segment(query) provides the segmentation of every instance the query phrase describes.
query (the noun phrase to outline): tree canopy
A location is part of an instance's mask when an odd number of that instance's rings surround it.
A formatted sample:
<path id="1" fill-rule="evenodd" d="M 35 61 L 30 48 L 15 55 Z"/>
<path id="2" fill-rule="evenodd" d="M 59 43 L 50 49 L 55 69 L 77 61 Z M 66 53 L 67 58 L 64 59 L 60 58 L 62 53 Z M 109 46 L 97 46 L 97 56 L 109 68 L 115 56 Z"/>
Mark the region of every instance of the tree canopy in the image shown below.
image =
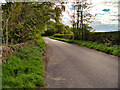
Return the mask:
<path id="1" fill-rule="evenodd" d="M 60 17 L 62 13 L 62 9 L 56 6 L 57 7 L 53 8 L 54 3 L 50 2 L 35 3 L 31 2 L 17 2 L 11 3 L 13 2 L 8 2 L 4 5 L 2 5 L 2 7 L 3 13 L 2 11 L 3 17 L 1 18 L 3 18 L 2 22 L 3 26 L 3 34 L 2 39 L 3 43 L 18 43 L 23 42 L 29 40 L 35 39 L 39 37 L 40 37 L 41 33 L 43 33 L 47 27 L 48 26 L 52 25 L 56 23 L 57 23 L 56 25 L 60 26 Z M 51 20 L 51 19 L 55 20 L 55 23 L 52 21 Z"/>

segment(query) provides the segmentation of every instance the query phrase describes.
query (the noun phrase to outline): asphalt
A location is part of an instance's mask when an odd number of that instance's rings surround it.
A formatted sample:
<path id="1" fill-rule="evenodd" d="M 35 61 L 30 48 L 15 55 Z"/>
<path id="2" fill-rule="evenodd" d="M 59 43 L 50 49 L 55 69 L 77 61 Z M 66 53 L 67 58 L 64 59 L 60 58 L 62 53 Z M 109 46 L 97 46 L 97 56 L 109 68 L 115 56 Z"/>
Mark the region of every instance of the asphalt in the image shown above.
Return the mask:
<path id="1" fill-rule="evenodd" d="M 47 73 L 46 81 L 49 88 L 117 88 L 118 86 L 118 57 L 117 57 L 103 53 L 98 51 L 72 44 L 67 43 L 60 41 L 51 39 L 47 37 L 45 37 L 43 38 L 46 44 L 47 50 L 47 54 L 46 56 L 48 61 L 47 70 L 48 75 Z"/>

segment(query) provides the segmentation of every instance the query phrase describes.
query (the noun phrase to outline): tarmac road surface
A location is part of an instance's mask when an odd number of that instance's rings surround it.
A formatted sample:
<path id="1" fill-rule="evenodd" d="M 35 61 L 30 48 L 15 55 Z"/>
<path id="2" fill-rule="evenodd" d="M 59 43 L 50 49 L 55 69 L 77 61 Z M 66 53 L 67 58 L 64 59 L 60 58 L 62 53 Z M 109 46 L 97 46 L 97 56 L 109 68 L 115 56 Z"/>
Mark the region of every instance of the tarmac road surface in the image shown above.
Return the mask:
<path id="1" fill-rule="evenodd" d="M 46 81 L 48 85 L 49 88 L 117 88 L 118 86 L 118 57 L 112 56 L 101 52 L 84 47 L 79 46 L 77 45 L 71 44 L 64 42 L 56 40 L 51 39 L 47 37 L 43 37 L 44 40 L 47 46 L 47 54 L 46 56 L 48 61 L 47 70 L 47 74 Z"/>

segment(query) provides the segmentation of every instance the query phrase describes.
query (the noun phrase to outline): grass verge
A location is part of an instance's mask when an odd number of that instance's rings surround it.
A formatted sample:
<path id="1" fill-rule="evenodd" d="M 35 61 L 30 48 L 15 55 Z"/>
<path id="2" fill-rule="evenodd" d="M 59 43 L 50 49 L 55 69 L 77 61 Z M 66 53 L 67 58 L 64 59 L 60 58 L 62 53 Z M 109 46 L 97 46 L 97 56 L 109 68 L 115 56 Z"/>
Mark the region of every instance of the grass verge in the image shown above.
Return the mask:
<path id="1" fill-rule="evenodd" d="M 71 40 L 62 38 L 58 38 L 50 36 L 49 38 L 50 38 L 62 41 L 75 44 L 82 46 L 86 46 L 86 47 L 100 51 L 105 52 L 105 53 L 117 56 L 120 56 L 120 46 L 116 45 L 111 45 L 113 46 L 109 45 L 105 45 L 104 43 L 101 43 L 89 41 L 75 40 Z"/>
<path id="2" fill-rule="evenodd" d="M 44 66 L 43 57 L 41 54 L 45 49 L 45 44 L 43 39 L 38 39 L 40 40 L 36 40 L 36 43 L 33 43 L 29 45 L 27 45 L 18 49 L 18 51 L 13 55 L 8 57 L 8 61 L 7 62 L 3 62 L 2 67 L 2 87 L 5 88 L 31 88 L 42 87 L 46 84 L 44 79 L 43 77 L 45 73 L 45 71 L 43 70 L 45 70 Z"/>

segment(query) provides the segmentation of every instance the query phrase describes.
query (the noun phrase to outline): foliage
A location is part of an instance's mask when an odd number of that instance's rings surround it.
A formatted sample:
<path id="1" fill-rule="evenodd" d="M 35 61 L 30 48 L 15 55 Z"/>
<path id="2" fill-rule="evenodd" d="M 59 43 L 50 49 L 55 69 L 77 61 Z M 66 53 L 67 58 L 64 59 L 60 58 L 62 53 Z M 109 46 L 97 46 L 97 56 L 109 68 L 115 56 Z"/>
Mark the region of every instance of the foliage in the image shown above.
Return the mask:
<path id="1" fill-rule="evenodd" d="M 53 37 L 63 38 L 68 39 L 73 39 L 74 37 L 74 35 L 72 34 L 54 34 Z"/>
<path id="2" fill-rule="evenodd" d="M 53 8 L 54 3 L 50 2 L 35 3 L 31 2 L 17 2 L 11 3 L 13 2 L 8 2 L 4 5 L 2 5 L 2 11 L 3 9 L 2 15 L 3 20 L 2 18 L 3 30 L 3 34 L 2 39 L 3 43 L 7 43 L 12 44 L 24 42 L 28 40 L 31 40 L 39 38 L 39 37 L 45 30 L 48 22 L 52 19 L 53 19 L 57 22 L 55 23 L 59 23 L 62 10 L 58 7 Z"/>
<path id="3" fill-rule="evenodd" d="M 101 43 L 89 41 L 75 40 L 71 40 L 62 38 L 50 37 L 50 38 L 62 41 L 75 44 L 82 46 L 86 46 L 86 47 L 94 49 L 100 51 L 110 54 L 117 56 L 120 56 L 120 46 L 118 45 L 107 45 L 103 43 Z"/>
<path id="4" fill-rule="evenodd" d="M 55 34 L 60 34 L 58 33 L 63 34 L 74 34 L 72 33 L 74 32 L 70 31 L 70 27 L 65 25 L 61 23 L 57 23 L 52 21 L 49 21 L 47 24 L 47 29 L 43 35 L 47 36 L 51 36 Z"/>
<path id="5" fill-rule="evenodd" d="M 103 43 L 107 45 L 119 45 L 120 43 L 120 31 L 105 32 L 90 32 L 89 30 L 85 29 L 84 30 L 84 36 L 83 34 L 84 38 L 83 40 L 87 41 L 91 41 L 96 42 Z M 73 31 L 77 34 L 74 34 L 74 39 L 77 40 L 82 40 L 82 36 L 81 38 L 82 35 L 81 28 L 79 28 L 80 32 L 80 36 L 79 33 L 79 31 L 77 30 Z M 62 37 L 59 38 L 64 38 L 66 38 L 64 36 Z M 58 39 L 59 37 L 60 35 L 59 34 Z M 56 37 L 58 36 L 54 36 Z M 68 39 L 67 37 L 66 39 Z M 76 35 L 78 36 L 75 36 Z"/>
<path id="6" fill-rule="evenodd" d="M 79 40 L 82 38 L 82 41 L 84 37 L 85 38 L 84 36 L 85 32 L 84 31 L 88 30 L 89 27 L 88 24 L 83 24 L 85 23 L 89 23 L 94 22 L 91 20 L 93 20 L 95 16 L 93 15 L 89 12 L 92 7 L 91 8 L 92 3 L 88 3 L 86 0 L 82 0 L 84 1 L 74 3 L 73 5 L 74 13 L 73 12 L 72 18 L 73 18 L 71 22 L 72 22 L 73 29 L 74 35 L 74 39 Z M 76 7 L 77 8 L 77 12 L 78 13 L 76 13 L 75 12 Z M 77 14 L 77 15 L 77 19 L 76 17 L 75 19 L 76 15 Z"/>
<path id="7" fill-rule="evenodd" d="M 114 31 L 112 32 L 92 32 L 87 36 L 89 41 L 97 41 L 103 43 L 110 44 L 114 44 L 115 46 L 115 44 L 119 45 L 120 43 L 120 31 Z"/>
<path id="8" fill-rule="evenodd" d="M 41 87 L 43 87 L 45 85 L 45 81 L 43 77 L 43 76 L 45 73 L 44 68 L 44 64 L 43 59 L 41 53 L 42 52 L 45 50 L 45 44 L 43 40 L 42 39 L 38 39 L 40 40 L 37 40 L 37 43 L 31 44 L 32 45 L 22 47 L 18 49 L 18 53 L 17 51 L 13 56 L 9 56 L 8 60 L 7 62 L 3 62 L 2 67 L 2 84 L 3 88 L 36 88 L 36 86 Z"/>
<path id="9" fill-rule="evenodd" d="M 71 27 L 71 30 L 74 34 L 74 39 L 77 40 L 82 40 L 82 28 L 80 27 L 77 28 L 79 29 Z M 83 39 L 86 40 L 90 37 L 88 37 L 90 33 L 90 32 L 93 28 L 87 24 L 83 24 Z"/>

